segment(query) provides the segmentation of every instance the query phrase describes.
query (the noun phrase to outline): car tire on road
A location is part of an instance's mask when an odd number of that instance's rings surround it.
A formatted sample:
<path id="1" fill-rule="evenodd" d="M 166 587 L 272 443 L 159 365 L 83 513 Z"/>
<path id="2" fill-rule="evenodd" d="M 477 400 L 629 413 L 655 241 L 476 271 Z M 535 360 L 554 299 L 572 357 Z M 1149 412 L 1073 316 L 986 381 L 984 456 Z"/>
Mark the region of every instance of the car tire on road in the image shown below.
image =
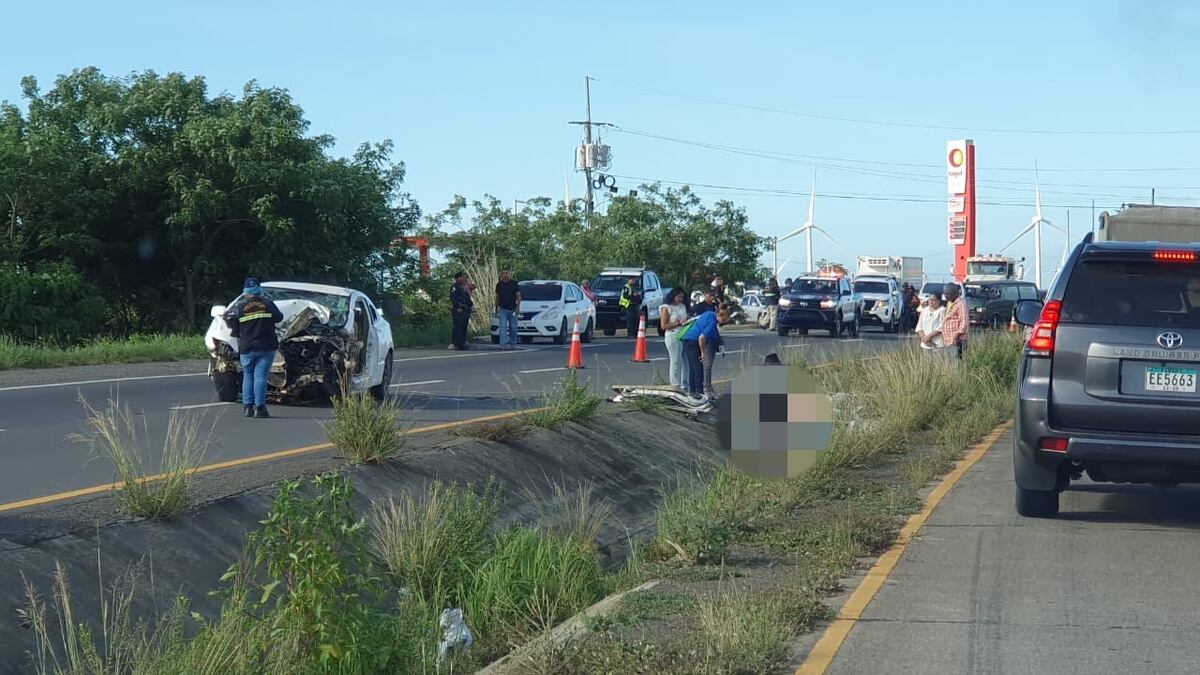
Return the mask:
<path id="1" fill-rule="evenodd" d="M 790 329 L 781 325 L 777 326 L 777 333 L 779 337 L 786 337 L 790 334 Z"/>
<path id="2" fill-rule="evenodd" d="M 581 342 L 586 343 L 592 342 L 594 338 L 594 327 L 592 319 L 589 318 L 585 329 L 581 335 Z"/>
<path id="3" fill-rule="evenodd" d="M 603 334 L 608 337 L 613 337 L 616 333 L 616 328 L 603 328 Z"/>
<path id="4" fill-rule="evenodd" d="M 561 324 L 559 333 L 553 337 L 554 343 L 560 345 L 565 344 L 568 340 L 570 336 L 568 332 L 566 317 L 564 318 Z"/>
<path id="5" fill-rule="evenodd" d="M 852 337 L 857 338 L 860 336 L 861 328 L 861 321 L 860 316 L 856 313 L 855 319 L 852 325 L 851 333 Z"/>
<path id="6" fill-rule="evenodd" d="M 1025 517 L 1044 518 L 1052 518 L 1058 515 L 1059 507 L 1059 492 L 1054 490 L 1047 491 L 1026 489 L 1016 486 L 1016 509 L 1018 514 Z"/>
<path id="7" fill-rule="evenodd" d="M 834 323 L 829 329 L 829 338 L 841 338 L 843 331 L 843 320 L 840 314 L 835 319 Z"/>
<path id="8" fill-rule="evenodd" d="M 379 384 L 370 388 L 371 395 L 378 401 L 383 401 L 386 397 L 389 391 L 393 375 L 394 359 L 393 351 L 389 351 L 387 355 L 381 380 Z M 498 343 L 498 336 L 496 340 Z"/>
<path id="9" fill-rule="evenodd" d="M 225 403 L 237 402 L 240 397 L 240 384 L 241 378 L 238 373 L 224 373 L 214 372 L 212 378 L 218 401 Z"/>
<path id="10" fill-rule="evenodd" d="M 491 343 L 494 344 L 499 344 L 500 340 L 499 335 L 492 335 L 491 338 Z"/>
<path id="11" fill-rule="evenodd" d="M 519 340 L 520 340 L 522 344 L 529 344 L 533 342 L 533 336 L 519 336 Z"/>

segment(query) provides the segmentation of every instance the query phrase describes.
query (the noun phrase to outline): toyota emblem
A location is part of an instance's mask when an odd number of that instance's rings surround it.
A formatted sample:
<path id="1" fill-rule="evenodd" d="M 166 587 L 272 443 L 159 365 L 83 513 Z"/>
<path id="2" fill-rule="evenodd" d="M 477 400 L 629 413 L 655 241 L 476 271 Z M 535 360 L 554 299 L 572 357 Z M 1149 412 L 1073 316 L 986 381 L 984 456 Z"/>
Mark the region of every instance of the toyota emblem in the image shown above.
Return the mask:
<path id="1" fill-rule="evenodd" d="M 1173 331 L 1169 331 L 1160 334 L 1157 338 L 1157 343 L 1163 348 L 1169 350 L 1179 348 L 1183 343 L 1183 335 Z"/>

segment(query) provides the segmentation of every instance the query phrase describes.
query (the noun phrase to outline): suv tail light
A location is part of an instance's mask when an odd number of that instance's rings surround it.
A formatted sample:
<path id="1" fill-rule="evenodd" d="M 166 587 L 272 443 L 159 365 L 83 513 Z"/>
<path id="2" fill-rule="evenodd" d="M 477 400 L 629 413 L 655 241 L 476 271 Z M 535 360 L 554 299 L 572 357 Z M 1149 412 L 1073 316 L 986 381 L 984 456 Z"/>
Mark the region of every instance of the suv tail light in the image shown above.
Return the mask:
<path id="1" fill-rule="evenodd" d="M 1040 439 L 1039 444 L 1039 448 L 1044 451 L 1059 453 L 1066 453 L 1069 445 L 1069 439 L 1065 438 L 1051 437 L 1045 437 Z"/>
<path id="2" fill-rule="evenodd" d="M 1050 300 L 1044 306 L 1039 319 L 1033 327 L 1028 344 L 1029 351 L 1037 355 L 1048 356 L 1054 351 L 1056 331 L 1061 317 L 1061 300 Z"/>
<path id="3" fill-rule="evenodd" d="M 1187 250 L 1156 250 L 1153 254 L 1154 260 L 1161 262 L 1170 262 L 1193 263 L 1197 262 L 1198 257 L 1196 252 Z"/>

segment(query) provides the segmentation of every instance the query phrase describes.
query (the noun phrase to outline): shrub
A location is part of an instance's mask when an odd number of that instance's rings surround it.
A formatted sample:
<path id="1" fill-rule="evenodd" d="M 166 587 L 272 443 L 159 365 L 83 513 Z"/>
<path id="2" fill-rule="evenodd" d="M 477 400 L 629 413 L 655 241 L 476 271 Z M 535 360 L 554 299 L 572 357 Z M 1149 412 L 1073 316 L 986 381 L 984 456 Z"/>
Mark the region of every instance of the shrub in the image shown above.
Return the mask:
<path id="1" fill-rule="evenodd" d="M 575 371 L 573 370 L 566 375 L 558 386 L 544 393 L 540 406 L 521 415 L 522 421 L 531 426 L 551 429 L 555 429 L 567 422 L 587 422 L 594 418 L 602 401 L 601 397 L 590 390 L 586 383 L 579 383 Z"/>
<path id="2" fill-rule="evenodd" d="M 723 558 L 747 520 L 746 507 L 752 481 L 731 466 L 724 466 L 714 475 L 706 490 L 691 486 L 680 486 L 664 495 L 656 514 L 657 528 L 656 552 L 662 557 L 669 557 L 674 553 L 680 554 L 690 562 L 715 562 Z"/>
<path id="3" fill-rule="evenodd" d="M 106 318 L 106 305 L 103 297 L 95 287 L 87 283 L 73 265 L 67 262 L 47 263 L 32 267 L 8 262 L 0 262 L 0 335 L 8 335 L 19 341 L 41 341 L 59 344 L 72 343 L 97 334 L 103 330 Z"/>

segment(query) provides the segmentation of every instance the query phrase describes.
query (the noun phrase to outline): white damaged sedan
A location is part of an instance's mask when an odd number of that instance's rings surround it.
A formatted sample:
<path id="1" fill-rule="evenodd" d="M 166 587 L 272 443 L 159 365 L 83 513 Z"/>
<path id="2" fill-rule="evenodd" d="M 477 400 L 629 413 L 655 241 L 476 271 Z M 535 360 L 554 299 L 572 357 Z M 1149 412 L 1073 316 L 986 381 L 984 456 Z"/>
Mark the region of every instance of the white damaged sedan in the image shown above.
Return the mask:
<path id="1" fill-rule="evenodd" d="M 343 374 L 349 374 L 349 390 L 353 393 L 368 391 L 379 401 L 386 397 L 393 377 L 393 338 L 391 328 L 383 314 L 364 293 L 347 288 L 306 283 L 264 282 L 262 294 L 276 304 L 285 318 L 275 327 L 280 344 L 268 380 L 268 398 L 274 402 L 294 402 L 339 395 Z M 212 321 L 204 338 L 210 358 L 209 374 L 221 402 L 235 402 L 240 399 L 242 375 L 236 338 L 232 337 L 226 318 L 245 296 L 239 296 L 229 305 L 211 307 Z"/>

